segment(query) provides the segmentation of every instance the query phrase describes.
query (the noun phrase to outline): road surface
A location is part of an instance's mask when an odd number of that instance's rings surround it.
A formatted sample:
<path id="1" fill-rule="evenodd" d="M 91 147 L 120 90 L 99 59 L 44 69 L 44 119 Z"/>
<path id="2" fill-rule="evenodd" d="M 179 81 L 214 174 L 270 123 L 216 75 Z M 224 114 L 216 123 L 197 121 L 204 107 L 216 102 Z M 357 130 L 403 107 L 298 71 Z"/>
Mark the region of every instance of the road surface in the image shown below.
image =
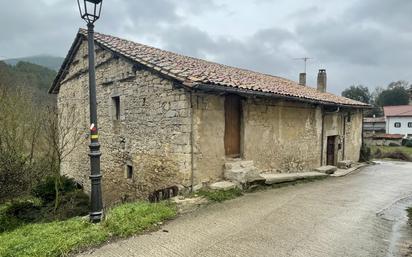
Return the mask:
<path id="1" fill-rule="evenodd" d="M 384 162 L 378 165 L 369 166 L 356 173 L 340 178 L 334 178 L 248 194 L 242 197 L 224 203 L 211 205 L 193 213 L 182 216 L 167 224 L 159 231 L 111 243 L 94 250 L 86 252 L 78 256 L 117 256 L 184 257 L 203 256 L 208 257 L 227 256 L 262 257 L 266 256 L 327 257 L 340 256 L 379 257 L 398 256 L 399 241 L 403 238 L 401 224 L 397 220 L 399 215 L 404 216 L 404 206 L 412 203 L 407 197 L 412 195 L 412 163 Z M 404 203 L 401 211 L 395 211 L 399 199 Z"/>

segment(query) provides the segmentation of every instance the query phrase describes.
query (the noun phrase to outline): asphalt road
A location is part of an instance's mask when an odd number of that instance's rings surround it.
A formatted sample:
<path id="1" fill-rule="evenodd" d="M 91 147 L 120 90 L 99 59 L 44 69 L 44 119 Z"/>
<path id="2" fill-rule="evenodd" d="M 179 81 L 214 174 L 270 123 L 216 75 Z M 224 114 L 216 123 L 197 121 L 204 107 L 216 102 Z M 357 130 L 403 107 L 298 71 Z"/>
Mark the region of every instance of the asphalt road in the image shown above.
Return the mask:
<path id="1" fill-rule="evenodd" d="M 160 231 L 119 241 L 105 245 L 80 256 L 163 256 L 211 256 L 243 256 L 247 257 L 262 256 L 323 256 L 327 257 L 338 256 L 357 256 L 362 257 L 397 256 L 397 241 L 402 237 L 396 224 L 396 218 L 390 218 L 392 206 L 400 199 L 412 195 L 412 163 L 392 163 L 386 162 L 379 165 L 370 166 L 346 177 L 334 178 L 248 194 L 237 199 L 220 204 L 214 204 L 193 213 L 180 217 L 164 226 Z"/>

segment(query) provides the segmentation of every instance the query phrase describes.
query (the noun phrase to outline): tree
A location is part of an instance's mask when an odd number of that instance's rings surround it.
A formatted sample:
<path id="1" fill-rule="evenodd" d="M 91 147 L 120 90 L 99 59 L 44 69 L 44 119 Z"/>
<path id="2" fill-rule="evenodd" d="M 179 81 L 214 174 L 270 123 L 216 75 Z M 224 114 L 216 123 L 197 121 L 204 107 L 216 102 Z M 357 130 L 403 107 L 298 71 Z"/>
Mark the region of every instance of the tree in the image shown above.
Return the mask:
<path id="1" fill-rule="evenodd" d="M 379 106 L 387 106 L 404 105 L 408 105 L 409 103 L 409 97 L 410 99 L 409 92 L 402 86 L 393 86 L 392 88 L 388 87 L 388 89 L 384 90 L 379 94 L 375 100 L 375 104 Z"/>
<path id="2" fill-rule="evenodd" d="M 365 103 L 369 104 L 371 101 L 371 93 L 370 93 L 368 88 L 364 86 L 360 85 L 354 86 L 356 85 L 353 85 L 346 89 L 342 92 L 342 96 L 355 100 Z"/>
<path id="3" fill-rule="evenodd" d="M 84 141 L 81 139 L 85 139 L 84 134 L 80 125 L 80 119 L 75 107 L 75 105 L 67 105 L 61 105 L 60 108 L 54 107 L 49 107 L 47 112 L 44 117 L 43 128 L 45 139 L 48 145 L 46 154 L 48 161 L 50 170 L 54 172 L 55 190 L 55 211 L 58 208 L 60 199 L 59 194 L 62 183 L 60 172 L 60 168 L 63 160 L 80 146 Z"/>

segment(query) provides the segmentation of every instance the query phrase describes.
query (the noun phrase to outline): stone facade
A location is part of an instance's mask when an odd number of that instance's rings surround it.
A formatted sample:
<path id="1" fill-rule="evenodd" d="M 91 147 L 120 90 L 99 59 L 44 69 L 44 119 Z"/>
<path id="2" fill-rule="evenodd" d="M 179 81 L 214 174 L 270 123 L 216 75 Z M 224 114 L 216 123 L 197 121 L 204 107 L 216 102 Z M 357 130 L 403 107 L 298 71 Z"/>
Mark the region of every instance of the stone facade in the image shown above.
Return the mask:
<path id="1" fill-rule="evenodd" d="M 221 179 L 226 160 L 224 142 L 225 120 L 224 95 L 191 91 L 140 66 L 116 56 L 111 52 L 96 47 L 96 69 L 99 130 L 102 155 L 101 166 L 103 177 L 103 195 L 106 205 L 127 199 L 146 198 L 152 191 L 177 185 L 181 188 L 193 185 L 207 184 Z M 310 104 L 281 100 L 254 98 L 243 95 L 242 100 L 241 158 L 255 161 L 255 166 L 261 170 L 277 170 L 281 172 L 304 172 L 320 166 L 322 157 L 325 164 L 326 137 L 335 134 L 344 146 L 336 154 L 337 160 L 348 159 L 358 161 L 361 139 L 362 112 L 354 109 L 325 114 L 321 106 Z M 69 67 L 68 73 L 60 84 L 58 99 L 59 108 L 69 105 L 74 106 L 80 122 L 73 125 L 87 132 L 89 126 L 87 58 L 87 45 L 84 40 Z M 77 149 L 63 160 L 61 172 L 76 179 L 89 191 L 89 169 L 88 144 L 89 140 L 85 137 Z M 350 112 L 350 120 L 346 119 Z M 321 141 L 324 145 L 322 153 Z"/>

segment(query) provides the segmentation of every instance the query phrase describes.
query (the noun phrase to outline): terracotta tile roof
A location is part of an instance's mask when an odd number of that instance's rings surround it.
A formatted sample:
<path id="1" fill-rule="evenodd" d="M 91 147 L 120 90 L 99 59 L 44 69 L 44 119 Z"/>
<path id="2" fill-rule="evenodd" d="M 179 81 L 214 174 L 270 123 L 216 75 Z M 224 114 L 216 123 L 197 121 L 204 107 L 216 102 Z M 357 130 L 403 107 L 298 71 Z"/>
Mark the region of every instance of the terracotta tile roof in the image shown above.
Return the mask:
<path id="1" fill-rule="evenodd" d="M 393 116 L 412 116 L 412 105 L 402 105 L 398 106 L 385 106 L 384 109 L 384 113 L 386 117 Z"/>
<path id="2" fill-rule="evenodd" d="M 233 88 L 243 90 L 250 92 L 261 92 L 276 96 L 293 98 L 297 100 L 315 102 L 323 104 L 339 105 L 357 107 L 368 107 L 369 105 L 329 93 L 321 93 L 314 88 L 301 86 L 296 82 L 284 78 L 260 73 L 244 69 L 232 67 L 212 62 L 186 56 L 159 49 L 108 35 L 95 33 L 95 41 L 102 46 L 127 58 L 179 81 L 189 87 L 195 87 L 198 85 L 210 85 L 217 86 L 224 89 Z M 78 34 L 87 37 L 87 30 L 80 29 Z M 55 91 L 52 86 L 51 92 Z"/>

